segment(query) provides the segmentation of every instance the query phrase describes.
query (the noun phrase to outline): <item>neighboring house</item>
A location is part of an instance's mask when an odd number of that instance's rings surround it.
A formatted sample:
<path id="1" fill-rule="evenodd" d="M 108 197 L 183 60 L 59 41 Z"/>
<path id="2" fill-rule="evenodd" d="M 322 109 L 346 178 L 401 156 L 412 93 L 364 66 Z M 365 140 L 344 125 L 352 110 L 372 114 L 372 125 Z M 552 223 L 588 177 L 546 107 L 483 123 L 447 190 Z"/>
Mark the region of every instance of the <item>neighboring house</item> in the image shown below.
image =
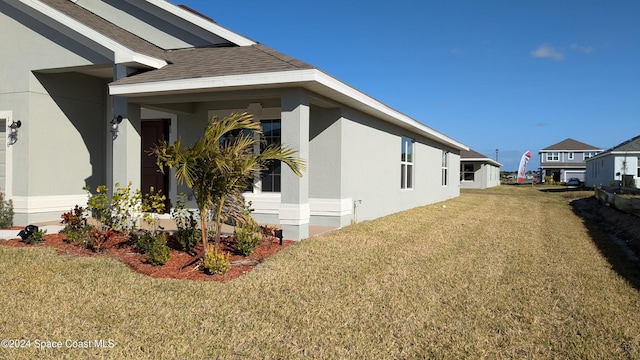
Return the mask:
<path id="1" fill-rule="evenodd" d="M 148 189 L 151 185 L 166 192 L 174 205 L 178 193 L 188 189 L 176 186 L 173 176 L 159 174 L 152 159 L 143 151 L 159 140 L 181 140 L 184 146 L 197 140 L 212 115 L 224 116 L 237 111 L 251 112 L 262 124 L 268 141 L 296 147 L 309 168 L 300 179 L 287 168 L 274 164 L 245 196 L 255 210 L 252 215 L 260 222 L 280 224 L 287 239 L 307 238 L 310 224 L 338 227 L 458 196 L 460 151 L 469 149 L 463 144 L 396 111 L 314 67 L 225 29 L 190 9 L 180 7 L 163 0 L 117 0 L 107 1 L 73 0 L 0 0 L 0 43 L 6 51 L 0 59 L 0 130 L 20 119 L 17 140 L 3 150 L 0 180 L 2 189 L 15 206 L 15 222 L 20 225 L 43 220 L 59 220 L 60 214 L 87 200 L 83 187 L 132 183 L 134 188 Z"/>
<path id="2" fill-rule="evenodd" d="M 601 153 L 594 157 L 587 160 L 586 176 L 585 183 L 586 186 L 597 186 L 602 185 L 606 186 L 615 185 L 621 185 L 627 187 L 640 187 L 640 134 Z"/>
<path id="3" fill-rule="evenodd" d="M 461 188 L 470 188 L 483 189 L 500 185 L 500 167 L 503 165 L 488 157 L 473 150 L 464 150 L 460 152 L 460 184 Z"/>
<path id="4" fill-rule="evenodd" d="M 603 151 L 604 150 L 581 142 L 568 138 L 560 142 L 545 148 L 539 151 L 540 159 L 541 177 L 541 181 L 545 181 L 545 177 L 551 177 L 553 181 L 560 182 L 565 182 L 572 178 L 577 178 L 581 181 L 585 180 L 586 160 Z"/>

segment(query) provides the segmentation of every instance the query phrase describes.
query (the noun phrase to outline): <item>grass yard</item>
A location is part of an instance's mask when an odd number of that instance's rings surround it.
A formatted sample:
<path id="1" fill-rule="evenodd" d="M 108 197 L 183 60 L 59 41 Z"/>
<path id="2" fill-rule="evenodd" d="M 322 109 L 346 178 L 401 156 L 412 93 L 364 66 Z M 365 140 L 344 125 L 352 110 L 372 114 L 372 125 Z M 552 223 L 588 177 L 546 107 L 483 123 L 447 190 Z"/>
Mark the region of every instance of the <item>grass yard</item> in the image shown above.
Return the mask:
<path id="1" fill-rule="evenodd" d="M 0 358 L 232 358 L 280 358 L 368 359 L 403 358 L 640 358 L 640 299 L 637 263 L 629 262 L 621 251 L 607 241 L 602 233 L 575 214 L 568 200 L 591 193 L 544 193 L 528 187 L 504 186 L 484 191 L 464 191 L 460 197 L 367 222 L 290 246 L 241 278 L 225 283 L 153 279 L 133 272 L 116 261 L 103 258 L 86 258 L 58 256 L 53 249 L 0 247 L 0 339 L 29 339 L 31 348 L 0 348 Z M 48 345 L 40 341 L 60 342 L 62 348 L 35 350 L 35 345 Z M 94 348 L 95 340 L 103 339 L 105 348 Z M 92 348 L 67 348 L 75 344 Z"/>

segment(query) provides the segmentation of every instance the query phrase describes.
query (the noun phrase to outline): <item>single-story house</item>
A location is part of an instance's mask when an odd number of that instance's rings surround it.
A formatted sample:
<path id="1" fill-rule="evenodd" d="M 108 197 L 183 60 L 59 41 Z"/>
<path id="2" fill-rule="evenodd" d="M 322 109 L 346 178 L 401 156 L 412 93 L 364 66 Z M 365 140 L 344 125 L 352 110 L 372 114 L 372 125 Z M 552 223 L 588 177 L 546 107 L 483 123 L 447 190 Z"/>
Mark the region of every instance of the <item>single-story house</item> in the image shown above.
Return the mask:
<path id="1" fill-rule="evenodd" d="M 460 154 L 460 184 L 461 188 L 468 188 L 483 189 L 500 185 L 500 167 L 503 166 L 499 162 L 473 150 L 462 150 Z"/>
<path id="2" fill-rule="evenodd" d="M 606 186 L 615 185 L 621 185 L 625 187 L 640 187 L 640 134 L 607 150 L 586 161 L 586 171 L 585 186 L 597 186 L 602 185 Z"/>
<path id="3" fill-rule="evenodd" d="M 545 177 L 549 177 L 556 182 L 565 182 L 572 178 L 577 178 L 581 181 L 585 181 L 585 173 L 586 165 L 585 161 L 595 156 L 604 150 L 603 149 L 569 138 L 564 140 L 549 146 L 539 151 L 541 174 L 541 182 L 545 182 Z"/>
<path id="4" fill-rule="evenodd" d="M 297 148 L 308 169 L 301 178 L 275 163 L 245 196 L 252 204 L 257 222 L 280 224 L 287 239 L 308 238 L 309 225 L 340 226 L 459 196 L 459 178 L 454 170 L 459 168 L 461 152 L 469 147 L 395 110 L 309 64 L 290 57 L 222 27 L 193 10 L 162 0 L 72 0 L 0 0 L 0 44 L 8 51 L 0 59 L 0 126 L 9 145 L 3 148 L 0 184 L 7 198 L 14 200 L 15 222 L 19 225 L 60 218 L 60 214 L 87 200 L 83 187 L 132 183 L 134 188 L 147 189 L 151 186 L 164 191 L 174 203 L 178 194 L 189 189 L 177 186 L 173 176 L 160 174 L 145 149 L 162 139 L 172 142 L 180 138 L 185 145 L 197 140 L 212 115 L 225 116 L 232 112 L 247 111 L 261 122 L 268 142 L 279 142 Z"/>

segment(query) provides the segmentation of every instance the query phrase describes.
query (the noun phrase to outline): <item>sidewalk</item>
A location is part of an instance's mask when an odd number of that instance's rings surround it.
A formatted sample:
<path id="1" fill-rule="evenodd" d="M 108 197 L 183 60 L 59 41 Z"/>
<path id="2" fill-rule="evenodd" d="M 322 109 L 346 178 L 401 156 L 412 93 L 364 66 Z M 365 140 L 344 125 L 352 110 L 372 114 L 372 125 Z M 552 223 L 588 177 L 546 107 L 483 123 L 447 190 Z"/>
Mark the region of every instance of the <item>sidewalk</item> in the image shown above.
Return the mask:
<path id="1" fill-rule="evenodd" d="M 46 234 L 54 234 L 60 232 L 65 226 L 50 224 L 46 224 L 40 225 L 36 224 L 39 228 L 39 230 L 46 230 Z M 19 229 L 15 230 L 0 230 L 0 240 L 5 240 L 21 238 L 17 234 L 22 230 Z"/>
<path id="2" fill-rule="evenodd" d="M 34 225 L 38 226 L 40 230 L 46 230 L 46 234 L 54 234 L 59 232 L 64 229 L 64 225 L 60 225 L 59 221 L 53 221 L 51 222 L 35 223 Z M 319 226 L 309 225 L 309 237 L 312 237 L 336 230 L 336 227 L 328 226 Z M 19 238 L 18 234 L 20 229 L 16 230 L 0 230 L 0 240 L 5 240 Z M 171 232 L 176 230 L 175 222 L 170 219 L 160 219 L 159 225 L 163 228 L 163 230 Z M 222 233 L 229 235 L 233 234 L 233 227 L 225 224 L 223 224 Z"/>

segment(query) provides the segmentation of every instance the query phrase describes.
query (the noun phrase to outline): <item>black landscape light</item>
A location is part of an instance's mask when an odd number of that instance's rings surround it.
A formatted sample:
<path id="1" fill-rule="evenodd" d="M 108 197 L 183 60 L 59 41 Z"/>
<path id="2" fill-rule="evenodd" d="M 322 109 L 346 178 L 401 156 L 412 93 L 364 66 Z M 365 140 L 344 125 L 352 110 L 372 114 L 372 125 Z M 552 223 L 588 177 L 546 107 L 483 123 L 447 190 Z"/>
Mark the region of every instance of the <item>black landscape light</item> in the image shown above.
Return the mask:
<path id="1" fill-rule="evenodd" d="M 277 229 L 275 230 L 274 231 L 274 236 L 279 239 L 279 244 L 282 245 L 283 243 L 283 230 L 281 229 Z"/>
<path id="2" fill-rule="evenodd" d="M 39 231 L 38 227 L 34 225 L 27 225 L 24 229 L 19 232 L 18 235 L 23 241 L 30 237 L 35 233 Z"/>

